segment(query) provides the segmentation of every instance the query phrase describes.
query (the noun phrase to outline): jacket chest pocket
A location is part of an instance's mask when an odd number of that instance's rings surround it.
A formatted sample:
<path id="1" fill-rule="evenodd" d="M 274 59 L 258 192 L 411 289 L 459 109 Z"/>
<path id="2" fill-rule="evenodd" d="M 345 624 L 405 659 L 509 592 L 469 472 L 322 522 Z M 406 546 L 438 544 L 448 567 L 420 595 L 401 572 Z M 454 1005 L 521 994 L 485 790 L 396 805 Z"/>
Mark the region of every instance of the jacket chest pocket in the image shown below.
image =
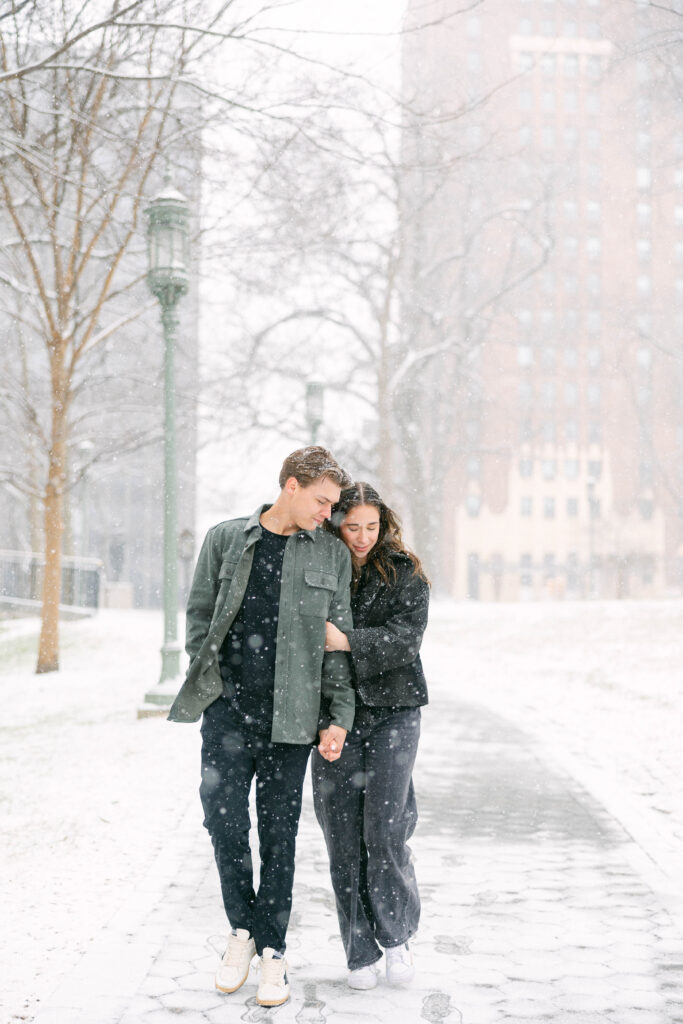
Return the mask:
<path id="1" fill-rule="evenodd" d="M 228 559 L 223 559 L 219 572 L 219 584 L 223 589 L 224 591 L 228 589 L 233 578 L 238 562 Z"/>
<path id="2" fill-rule="evenodd" d="M 321 570 L 311 570 L 304 570 L 304 579 L 300 599 L 300 614 L 327 618 L 331 602 L 338 585 L 337 575 Z"/>

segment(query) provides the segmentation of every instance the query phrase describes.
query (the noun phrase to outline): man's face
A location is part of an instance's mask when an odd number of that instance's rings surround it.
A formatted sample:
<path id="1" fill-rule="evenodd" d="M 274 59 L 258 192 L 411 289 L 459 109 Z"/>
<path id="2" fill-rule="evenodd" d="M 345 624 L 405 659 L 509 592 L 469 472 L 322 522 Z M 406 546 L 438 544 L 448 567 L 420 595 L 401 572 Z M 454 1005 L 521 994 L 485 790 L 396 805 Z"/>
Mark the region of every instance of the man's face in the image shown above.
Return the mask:
<path id="1" fill-rule="evenodd" d="M 339 500 L 340 492 L 340 487 L 328 478 L 322 477 L 305 487 L 301 486 L 294 478 L 290 478 L 286 486 L 291 488 L 291 507 L 293 518 L 298 528 L 308 530 L 315 529 L 331 516 L 332 505 Z"/>

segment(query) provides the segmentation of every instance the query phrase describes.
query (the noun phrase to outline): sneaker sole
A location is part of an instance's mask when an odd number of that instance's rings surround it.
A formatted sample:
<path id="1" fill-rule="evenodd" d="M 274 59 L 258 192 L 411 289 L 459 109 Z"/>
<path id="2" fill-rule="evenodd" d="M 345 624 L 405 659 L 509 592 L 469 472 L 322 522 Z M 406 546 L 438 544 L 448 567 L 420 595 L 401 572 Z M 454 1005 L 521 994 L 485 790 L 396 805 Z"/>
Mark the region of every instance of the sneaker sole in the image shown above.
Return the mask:
<path id="1" fill-rule="evenodd" d="M 282 1005 L 289 1000 L 290 996 L 288 992 L 284 998 L 274 1000 L 270 1000 L 260 999 L 257 994 L 256 999 L 256 1004 L 266 1007 L 270 1007 Z"/>

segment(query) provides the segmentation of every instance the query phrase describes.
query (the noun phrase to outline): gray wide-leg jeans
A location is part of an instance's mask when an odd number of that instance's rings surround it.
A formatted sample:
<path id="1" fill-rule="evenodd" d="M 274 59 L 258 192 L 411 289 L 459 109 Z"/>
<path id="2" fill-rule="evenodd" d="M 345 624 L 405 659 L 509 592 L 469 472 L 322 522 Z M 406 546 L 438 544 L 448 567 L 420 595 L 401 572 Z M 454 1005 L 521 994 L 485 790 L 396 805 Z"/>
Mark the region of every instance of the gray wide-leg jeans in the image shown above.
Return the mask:
<path id="1" fill-rule="evenodd" d="M 358 709 L 353 730 L 349 733 L 340 759 L 330 764 L 314 750 L 312 762 L 314 808 L 326 840 L 341 934 L 351 971 L 378 961 L 382 955 L 380 947 L 389 948 L 404 944 L 418 929 L 420 902 L 410 851 L 406 844 L 415 829 L 417 814 L 412 775 L 420 732 L 420 708 L 398 710 L 363 707 Z"/>

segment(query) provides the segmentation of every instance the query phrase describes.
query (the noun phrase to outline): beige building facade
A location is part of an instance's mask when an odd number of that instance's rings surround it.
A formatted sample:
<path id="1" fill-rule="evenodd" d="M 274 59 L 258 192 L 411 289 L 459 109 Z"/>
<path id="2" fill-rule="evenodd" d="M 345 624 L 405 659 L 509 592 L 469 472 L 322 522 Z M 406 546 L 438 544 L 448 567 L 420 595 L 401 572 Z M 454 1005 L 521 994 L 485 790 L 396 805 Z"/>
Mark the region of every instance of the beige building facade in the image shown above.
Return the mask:
<path id="1" fill-rule="evenodd" d="M 404 63 L 406 91 L 440 114 L 430 141 L 430 161 L 439 148 L 451 167 L 449 183 L 422 204 L 420 231 L 423 260 L 440 256 L 450 266 L 427 295 L 419 273 L 410 278 L 405 314 L 408 319 L 428 302 L 441 304 L 441 323 L 451 324 L 456 372 L 447 380 L 454 414 L 448 440 L 444 532 L 440 552 L 447 588 L 456 598 L 504 600 L 680 595 L 683 585 L 683 93 L 670 48 L 683 11 L 657 9 L 636 0 L 487 0 L 459 14 L 462 5 L 443 0 L 430 28 L 407 42 Z M 467 260 L 447 259 L 448 247 L 467 254 Z M 424 6 L 416 3 L 408 16 L 414 25 Z M 407 191 L 420 189 L 414 172 Z M 483 226 L 477 236 L 471 211 Z"/>

